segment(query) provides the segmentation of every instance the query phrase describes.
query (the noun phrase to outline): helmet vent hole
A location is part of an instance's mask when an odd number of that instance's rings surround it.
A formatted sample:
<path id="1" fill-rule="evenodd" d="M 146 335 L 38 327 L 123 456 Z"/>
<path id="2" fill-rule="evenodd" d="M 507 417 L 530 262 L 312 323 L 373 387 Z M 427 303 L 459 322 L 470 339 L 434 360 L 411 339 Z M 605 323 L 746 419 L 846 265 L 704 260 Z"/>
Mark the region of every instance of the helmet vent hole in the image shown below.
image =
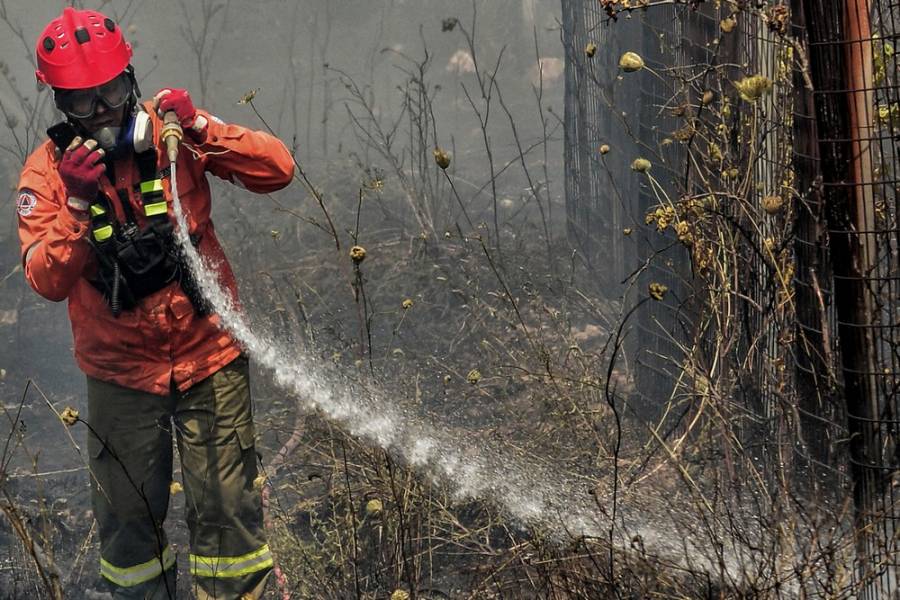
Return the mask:
<path id="1" fill-rule="evenodd" d="M 84 44 L 90 40 L 90 36 L 87 30 L 83 28 L 80 28 L 75 30 L 75 37 L 76 41 L 80 44 Z"/>
<path id="2" fill-rule="evenodd" d="M 113 32 L 115 31 L 115 24 L 110 18 L 106 18 L 104 21 L 104 25 L 108 31 Z"/>
<path id="3" fill-rule="evenodd" d="M 98 31 L 100 32 L 96 32 L 97 37 L 102 37 L 106 35 L 103 31 Z"/>
<path id="4" fill-rule="evenodd" d="M 55 44 L 54 40 L 50 37 L 45 37 L 43 41 L 43 48 L 48 52 L 52 51 L 54 49 L 55 45 Z"/>
<path id="5" fill-rule="evenodd" d="M 61 43 L 60 46 L 61 49 L 65 49 L 69 44 L 70 43 L 66 41 L 66 42 Z"/>

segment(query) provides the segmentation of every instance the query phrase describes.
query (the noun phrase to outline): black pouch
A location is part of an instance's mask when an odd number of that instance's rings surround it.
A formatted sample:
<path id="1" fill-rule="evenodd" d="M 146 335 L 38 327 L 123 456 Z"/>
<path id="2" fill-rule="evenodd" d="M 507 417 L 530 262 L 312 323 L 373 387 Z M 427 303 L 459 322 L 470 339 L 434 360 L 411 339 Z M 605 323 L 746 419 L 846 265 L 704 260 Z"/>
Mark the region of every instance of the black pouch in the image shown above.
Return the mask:
<path id="1" fill-rule="evenodd" d="M 116 260 L 120 267 L 121 275 L 132 297 L 137 300 L 147 296 L 178 280 L 180 275 L 180 267 L 171 250 L 173 242 L 171 224 L 158 224 L 116 239 Z"/>

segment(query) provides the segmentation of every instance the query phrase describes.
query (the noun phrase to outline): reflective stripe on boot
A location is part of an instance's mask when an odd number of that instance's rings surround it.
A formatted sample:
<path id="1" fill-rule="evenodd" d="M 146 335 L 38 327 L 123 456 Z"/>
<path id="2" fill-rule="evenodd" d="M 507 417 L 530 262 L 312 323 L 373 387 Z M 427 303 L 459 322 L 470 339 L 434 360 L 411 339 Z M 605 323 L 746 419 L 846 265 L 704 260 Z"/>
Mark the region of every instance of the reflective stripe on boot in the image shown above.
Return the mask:
<path id="1" fill-rule="evenodd" d="M 100 575 L 119 586 L 126 587 L 132 587 L 151 580 L 159 576 L 174 565 L 176 561 L 176 557 L 169 547 L 165 547 L 161 558 L 155 558 L 143 563 L 129 567 L 118 567 L 101 557 L 100 562 Z"/>
<path id="2" fill-rule="evenodd" d="M 257 550 L 240 556 L 224 557 L 208 557 L 190 554 L 190 573 L 196 577 L 221 578 L 231 578 L 240 577 L 273 567 L 273 558 L 268 545 L 264 545 Z"/>

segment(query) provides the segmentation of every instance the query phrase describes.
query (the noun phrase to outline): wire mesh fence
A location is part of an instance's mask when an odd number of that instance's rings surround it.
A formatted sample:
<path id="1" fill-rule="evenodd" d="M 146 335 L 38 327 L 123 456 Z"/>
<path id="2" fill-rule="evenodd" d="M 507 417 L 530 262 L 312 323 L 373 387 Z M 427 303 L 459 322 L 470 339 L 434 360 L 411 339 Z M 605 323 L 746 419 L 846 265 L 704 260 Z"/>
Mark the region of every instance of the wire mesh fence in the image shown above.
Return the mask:
<path id="1" fill-rule="evenodd" d="M 868 598 L 889 597 L 898 590 L 895 537 L 898 454 L 898 364 L 900 271 L 897 168 L 900 113 L 895 46 L 900 5 L 883 1 L 836 3 L 797 0 L 790 6 L 770 2 L 748 10 L 694 3 L 652 3 L 640 10 L 617 2 L 563 2 L 568 78 L 582 84 L 567 86 L 567 110 L 579 117 L 567 120 L 567 200 L 570 236 L 582 252 L 622 258 L 632 306 L 641 305 L 631 326 L 635 340 L 628 352 L 637 385 L 630 402 L 643 408 L 633 413 L 663 431 L 660 443 L 684 434 L 705 445 L 706 458 L 726 459 L 707 473 L 727 472 L 736 490 L 742 477 L 752 475 L 771 496 L 770 508 L 801 497 L 815 504 L 854 499 L 855 576 L 843 588 Z M 635 80 L 614 62 L 627 50 L 640 51 L 644 69 Z M 593 64 L 581 51 L 591 36 L 606 46 Z M 617 162 L 597 151 L 598 141 L 623 151 Z M 582 186 L 586 171 L 595 182 L 609 176 L 610 186 Z M 626 168 L 637 157 L 645 157 L 653 167 L 634 166 L 637 176 Z M 630 18 L 626 25 L 640 33 L 622 38 L 615 32 Z M 721 433 L 715 437 L 696 423 L 714 424 Z M 612 189 L 617 190 L 624 207 L 614 210 Z M 584 78 L 591 69 L 606 79 Z M 621 138 L 604 141 L 598 131 Z"/>

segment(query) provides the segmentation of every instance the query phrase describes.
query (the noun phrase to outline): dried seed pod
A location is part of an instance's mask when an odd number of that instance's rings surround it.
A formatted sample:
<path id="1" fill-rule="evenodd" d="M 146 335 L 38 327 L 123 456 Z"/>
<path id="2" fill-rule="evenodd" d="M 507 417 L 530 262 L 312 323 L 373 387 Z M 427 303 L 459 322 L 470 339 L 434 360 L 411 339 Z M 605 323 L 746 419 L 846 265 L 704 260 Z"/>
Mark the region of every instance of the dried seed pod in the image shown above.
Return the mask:
<path id="1" fill-rule="evenodd" d="M 623 234 L 626 236 L 630 236 L 633 231 L 633 229 L 629 227 L 623 229 Z"/>
<path id="2" fill-rule="evenodd" d="M 628 51 L 621 56 L 619 63 L 619 67 L 626 72 L 635 72 L 641 70 L 645 65 L 641 56 L 634 52 Z"/>
<path id="3" fill-rule="evenodd" d="M 404 310 L 406 310 L 412 307 L 414 303 L 412 299 L 407 298 L 403 300 L 401 305 Z"/>
<path id="4" fill-rule="evenodd" d="M 477 369 L 473 369 L 467 374 L 466 378 L 467 382 L 474 385 L 478 383 L 483 375 Z"/>
<path id="5" fill-rule="evenodd" d="M 446 170 L 449 167 L 451 160 L 450 156 L 447 152 L 440 148 L 437 148 L 433 151 L 433 155 L 436 163 L 442 170 Z"/>
<path id="6" fill-rule="evenodd" d="M 357 264 L 361 263 L 366 257 L 366 251 L 364 247 L 360 246 L 353 246 L 350 251 L 350 256 L 353 262 Z"/>
<path id="7" fill-rule="evenodd" d="M 66 426 L 73 426 L 79 419 L 79 411 L 71 407 L 66 406 L 60 414 L 60 418 Z"/>
<path id="8" fill-rule="evenodd" d="M 710 90 L 706 90 L 701 99 L 702 105 L 708 105 L 714 100 L 715 96 L 714 92 Z"/>
<path id="9" fill-rule="evenodd" d="M 777 195 L 770 195 L 762 197 L 761 202 L 762 206 L 767 213 L 771 215 L 779 213 L 784 205 L 784 201 L 782 197 Z"/>
<path id="10" fill-rule="evenodd" d="M 588 58 L 592 58 L 595 56 L 597 49 L 597 45 L 592 41 L 585 46 L 584 51 Z"/>
<path id="11" fill-rule="evenodd" d="M 604 144 L 599 147 L 599 152 L 602 156 L 603 155 L 607 154 L 610 150 L 610 146 L 608 144 Z"/>

